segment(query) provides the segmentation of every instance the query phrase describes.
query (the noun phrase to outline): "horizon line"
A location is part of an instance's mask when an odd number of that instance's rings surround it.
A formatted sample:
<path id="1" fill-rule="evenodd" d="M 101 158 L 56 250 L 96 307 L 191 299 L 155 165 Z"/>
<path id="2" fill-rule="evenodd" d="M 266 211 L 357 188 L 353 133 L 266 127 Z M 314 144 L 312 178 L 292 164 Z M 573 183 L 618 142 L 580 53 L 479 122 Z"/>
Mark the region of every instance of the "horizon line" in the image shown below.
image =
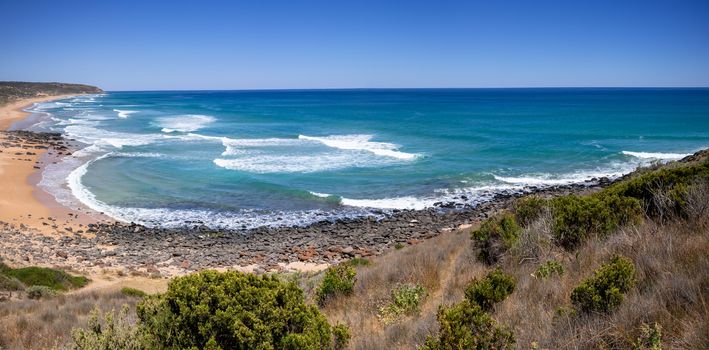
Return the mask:
<path id="1" fill-rule="evenodd" d="M 600 89 L 608 90 L 621 89 L 641 89 L 645 90 L 660 89 L 692 89 L 696 90 L 709 89 L 709 86 L 541 86 L 537 87 L 338 87 L 316 88 L 235 88 L 213 89 L 153 89 L 137 90 L 139 89 L 104 90 L 107 92 L 154 92 L 201 91 L 205 92 L 216 91 L 351 91 L 374 90 L 543 90 L 566 89 Z"/>

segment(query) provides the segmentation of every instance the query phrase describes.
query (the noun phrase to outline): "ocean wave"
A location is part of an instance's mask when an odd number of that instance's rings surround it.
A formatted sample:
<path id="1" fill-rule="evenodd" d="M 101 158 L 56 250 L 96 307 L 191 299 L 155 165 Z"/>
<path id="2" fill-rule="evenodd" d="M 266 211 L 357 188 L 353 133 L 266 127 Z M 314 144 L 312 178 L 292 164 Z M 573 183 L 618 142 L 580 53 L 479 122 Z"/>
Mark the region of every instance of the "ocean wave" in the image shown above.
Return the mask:
<path id="1" fill-rule="evenodd" d="M 376 159 L 357 158 L 347 154 L 326 154 L 328 153 L 309 155 L 275 154 L 265 154 L 258 152 L 254 152 L 248 153 L 245 151 L 238 159 L 230 159 L 218 158 L 213 160 L 214 164 L 223 168 L 254 173 L 308 173 L 328 171 L 353 167 L 362 167 L 383 166 L 388 164 Z"/>
<path id="2" fill-rule="evenodd" d="M 332 196 L 331 194 L 315 192 L 311 191 L 308 191 L 311 195 L 322 198 L 326 198 Z"/>
<path id="3" fill-rule="evenodd" d="M 114 112 L 117 112 L 117 116 L 124 119 L 129 117 L 131 114 L 138 113 L 138 111 L 129 110 L 125 110 L 113 109 Z"/>
<path id="4" fill-rule="evenodd" d="M 439 200 L 433 199 L 428 199 L 411 196 L 406 196 L 402 197 L 377 199 L 361 199 L 341 198 L 341 204 L 347 206 L 366 208 L 391 209 L 410 209 L 419 210 L 427 208 L 425 207 L 430 207 Z"/>
<path id="5" fill-rule="evenodd" d="M 691 153 L 687 154 L 681 153 L 672 153 L 650 152 L 641 152 L 625 151 L 620 152 L 625 155 L 634 157 L 642 159 L 667 160 L 678 160 L 690 155 Z"/>
<path id="6" fill-rule="evenodd" d="M 207 137 L 211 139 L 219 139 L 225 147 L 222 157 L 213 160 L 216 165 L 227 169 L 258 173 L 307 173 L 334 170 L 355 167 L 368 167 L 385 166 L 414 159 L 417 155 L 396 151 L 397 145 L 389 143 L 368 141 L 373 136 L 367 135 L 338 135 L 319 138 L 301 135 L 296 139 L 284 138 L 240 139 Z M 196 134 L 188 134 L 187 137 L 206 137 Z"/>
<path id="7" fill-rule="evenodd" d="M 166 133 L 179 132 L 194 132 L 217 120 L 212 116 L 191 114 L 189 115 L 183 115 L 157 118 L 156 121 L 158 126 L 162 127 L 162 131 Z"/>
<path id="8" fill-rule="evenodd" d="M 412 160 L 418 157 L 418 154 L 402 152 L 397 150 L 400 146 L 391 143 L 370 141 L 374 135 L 335 135 L 323 137 L 317 137 L 302 135 L 297 137 L 301 140 L 313 141 L 321 143 L 329 147 L 345 150 L 361 150 L 373 153 L 380 156 L 392 157 L 403 160 Z"/>
<path id="9" fill-rule="evenodd" d="M 100 212 L 118 221 L 125 222 L 133 222 L 150 227 L 176 228 L 198 224 L 203 224 L 215 228 L 238 229 L 251 229 L 261 227 L 304 226 L 318 221 L 368 215 L 373 215 L 365 210 L 326 212 L 321 210 L 283 211 L 271 211 L 241 210 L 237 212 L 221 212 L 210 210 L 197 209 L 145 208 L 112 206 L 101 201 L 87 188 L 82 184 L 82 178 L 87 174 L 88 168 L 93 162 L 110 156 L 112 154 L 106 154 L 82 164 L 70 173 L 66 182 L 74 198 L 78 199 L 81 204 L 95 211 Z"/>
<path id="10" fill-rule="evenodd" d="M 95 195 L 87 188 L 82 184 L 82 179 L 87 173 L 89 165 L 96 161 L 103 159 L 109 156 L 109 154 L 105 154 L 96 158 L 86 162 L 69 173 L 66 182 L 73 196 L 86 206 L 91 209 L 98 212 L 106 212 L 110 210 L 110 206 L 96 199 Z"/>
<path id="11" fill-rule="evenodd" d="M 124 146 L 138 146 L 150 144 L 161 139 L 161 135 L 151 134 L 138 134 L 117 132 L 109 131 L 85 125 L 69 125 L 64 130 L 65 134 L 69 137 L 84 143 L 101 146 L 110 146 L 121 149 Z"/>
<path id="12" fill-rule="evenodd" d="M 137 158 L 164 158 L 167 156 L 164 154 L 152 152 L 116 152 L 114 153 L 110 153 L 111 158 L 112 157 L 116 157 Z"/>

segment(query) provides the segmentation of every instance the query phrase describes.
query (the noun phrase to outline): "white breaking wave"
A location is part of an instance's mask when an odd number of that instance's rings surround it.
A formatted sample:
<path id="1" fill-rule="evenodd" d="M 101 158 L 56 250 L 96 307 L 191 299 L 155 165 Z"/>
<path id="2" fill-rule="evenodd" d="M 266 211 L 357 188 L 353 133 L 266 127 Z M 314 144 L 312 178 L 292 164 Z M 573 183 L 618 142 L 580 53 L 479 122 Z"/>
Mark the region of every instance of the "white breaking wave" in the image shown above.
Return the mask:
<path id="1" fill-rule="evenodd" d="M 318 197 L 325 198 L 330 197 L 331 195 L 331 194 L 315 192 L 311 191 L 309 191 L 310 194 Z"/>
<path id="2" fill-rule="evenodd" d="M 298 139 L 319 142 L 327 146 L 344 150 L 361 150 L 370 152 L 380 156 L 391 157 L 404 160 L 412 160 L 419 156 L 417 154 L 401 152 L 397 150 L 399 146 L 395 144 L 383 142 L 376 142 L 370 141 L 373 135 L 336 135 L 324 137 L 316 137 L 303 135 L 299 135 Z"/>
<path id="3" fill-rule="evenodd" d="M 213 117 L 205 115 L 178 115 L 180 116 L 162 117 L 156 119 L 158 125 L 162 127 L 162 131 L 167 133 L 176 132 L 191 132 L 196 131 L 217 120 Z"/>
<path id="4" fill-rule="evenodd" d="M 108 212 L 111 207 L 96 199 L 95 195 L 87 188 L 82 183 L 82 178 L 87 172 L 88 166 L 94 162 L 107 157 L 110 154 L 105 154 L 87 162 L 72 171 L 67 178 L 67 184 L 73 196 L 78 199 L 81 203 L 93 210 L 99 212 Z"/>
<path id="5" fill-rule="evenodd" d="M 394 209 L 412 209 L 419 210 L 431 206 L 439 200 L 433 199 L 425 199 L 412 196 L 406 196 L 402 197 L 377 199 L 359 199 L 341 198 L 341 205 L 365 208 Z"/>
<path id="6" fill-rule="evenodd" d="M 115 157 L 138 158 L 165 158 L 166 156 L 165 154 L 150 152 L 119 152 L 117 153 L 111 153 L 110 156 Z"/>
<path id="7" fill-rule="evenodd" d="M 125 110 L 113 109 L 114 112 L 117 112 L 118 117 L 121 118 L 128 118 L 130 114 L 133 114 L 138 112 L 139 111 Z"/>
<path id="8" fill-rule="evenodd" d="M 327 171 L 353 167 L 373 167 L 390 165 L 398 162 L 414 160 L 418 155 L 396 151 L 397 145 L 389 143 L 368 141 L 373 137 L 369 135 L 339 135 L 323 137 L 312 137 L 301 135 L 296 139 L 280 138 L 250 139 L 239 139 L 208 137 L 195 134 L 187 134 L 191 138 L 199 137 L 220 140 L 226 148 L 221 157 L 213 160 L 216 165 L 227 169 L 258 173 L 281 173 L 296 172 L 305 173 Z"/>
<path id="9" fill-rule="evenodd" d="M 216 165 L 228 169 L 256 173 L 307 173 L 336 170 L 351 167 L 360 167 L 383 166 L 388 164 L 376 159 L 369 159 L 361 157 L 357 158 L 347 154 L 335 154 L 293 155 L 284 154 L 280 155 L 274 155 L 264 154 L 257 152 L 252 152 L 235 159 L 229 159 L 219 158 L 212 160 Z"/>
<path id="10" fill-rule="evenodd" d="M 686 154 L 678 153 L 642 152 L 622 151 L 622 154 L 634 157 L 643 159 L 666 160 L 678 160 L 690 155 L 692 153 Z"/>
<path id="11" fill-rule="evenodd" d="M 66 135 L 79 141 L 85 143 L 100 146 L 111 146 L 117 148 L 121 148 L 124 146 L 135 146 L 146 145 L 160 140 L 163 136 L 154 134 L 139 134 L 114 132 L 83 125 L 69 125 L 64 130 Z"/>

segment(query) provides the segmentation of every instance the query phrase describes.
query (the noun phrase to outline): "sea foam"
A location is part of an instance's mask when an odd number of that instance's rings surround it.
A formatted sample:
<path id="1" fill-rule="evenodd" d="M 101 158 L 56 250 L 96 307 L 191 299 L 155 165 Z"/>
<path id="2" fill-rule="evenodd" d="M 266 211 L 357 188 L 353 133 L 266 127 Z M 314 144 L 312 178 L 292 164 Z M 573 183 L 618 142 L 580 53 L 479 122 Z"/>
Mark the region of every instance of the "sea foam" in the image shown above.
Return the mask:
<path id="1" fill-rule="evenodd" d="M 203 128 L 216 120 L 213 116 L 191 114 L 189 115 L 182 115 L 166 117 L 161 117 L 156 119 L 157 125 L 162 127 L 162 131 L 166 133 L 177 132 L 193 132 Z"/>
<path id="2" fill-rule="evenodd" d="M 391 157 L 404 160 L 413 160 L 418 156 L 417 154 L 402 152 L 398 151 L 399 146 L 395 144 L 383 142 L 372 142 L 373 135 L 335 135 L 323 137 L 316 137 L 303 135 L 299 135 L 299 140 L 304 140 L 318 142 L 330 147 L 346 150 L 361 150 L 373 153 L 380 156 Z"/>
<path id="3" fill-rule="evenodd" d="M 678 160 L 690 155 L 692 154 L 674 153 L 648 152 L 640 152 L 626 151 L 622 151 L 622 154 L 634 157 L 643 159 L 666 160 Z"/>
<path id="4" fill-rule="evenodd" d="M 114 112 L 117 112 L 117 116 L 120 118 L 127 118 L 132 114 L 136 113 L 139 111 L 125 110 L 113 109 Z"/>

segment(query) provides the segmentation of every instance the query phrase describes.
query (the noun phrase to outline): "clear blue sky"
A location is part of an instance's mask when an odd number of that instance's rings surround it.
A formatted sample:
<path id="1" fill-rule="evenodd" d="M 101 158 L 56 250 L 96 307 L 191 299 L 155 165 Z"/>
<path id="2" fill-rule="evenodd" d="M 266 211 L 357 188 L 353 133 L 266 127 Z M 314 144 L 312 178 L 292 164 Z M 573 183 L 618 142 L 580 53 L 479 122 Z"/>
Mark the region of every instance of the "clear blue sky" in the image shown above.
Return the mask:
<path id="1" fill-rule="evenodd" d="M 626 1 L 622 0 L 430 1 L 255 0 L 251 1 L 65 1 L 1 0 L 0 11 L 0 80 L 80 82 L 94 84 L 109 90 L 388 87 L 522 87 L 545 86 L 709 86 L 709 0 Z"/>

